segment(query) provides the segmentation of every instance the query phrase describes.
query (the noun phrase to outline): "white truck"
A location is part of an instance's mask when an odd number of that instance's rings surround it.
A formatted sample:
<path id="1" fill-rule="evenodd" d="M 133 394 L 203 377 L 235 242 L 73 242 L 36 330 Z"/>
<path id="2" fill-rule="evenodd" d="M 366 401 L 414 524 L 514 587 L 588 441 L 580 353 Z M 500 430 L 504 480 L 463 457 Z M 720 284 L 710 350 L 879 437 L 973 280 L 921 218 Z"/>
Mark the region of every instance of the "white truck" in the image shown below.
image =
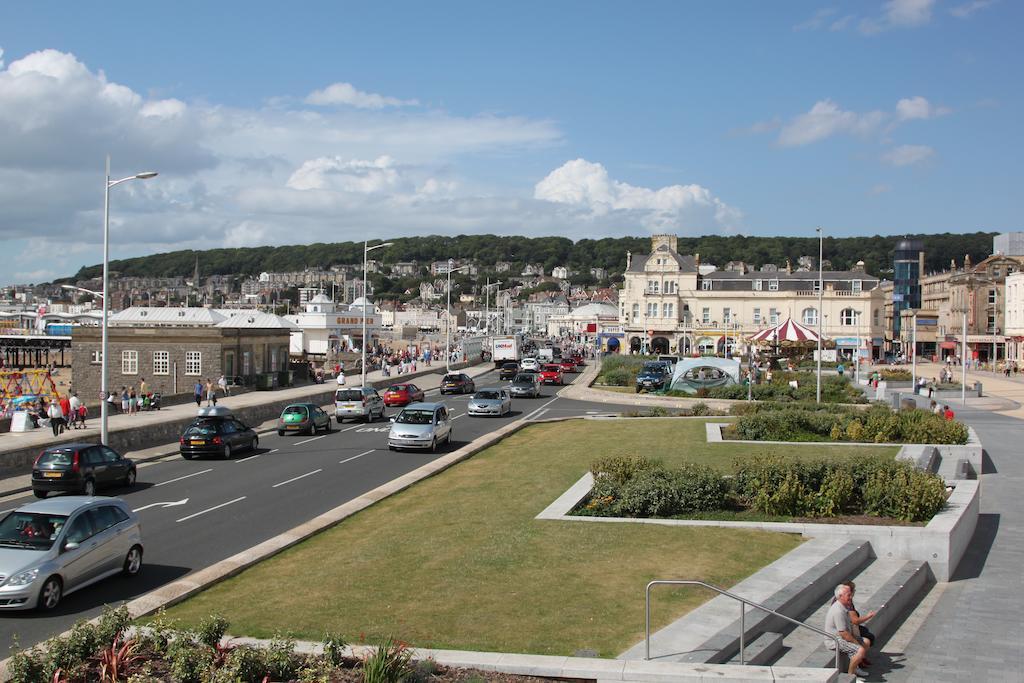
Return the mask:
<path id="1" fill-rule="evenodd" d="M 510 362 L 519 362 L 522 357 L 522 340 L 519 334 L 493 338 L 492 348 L 492 359 L 495 363 L 495 367 L 500 367 L 503 363 Z"/>

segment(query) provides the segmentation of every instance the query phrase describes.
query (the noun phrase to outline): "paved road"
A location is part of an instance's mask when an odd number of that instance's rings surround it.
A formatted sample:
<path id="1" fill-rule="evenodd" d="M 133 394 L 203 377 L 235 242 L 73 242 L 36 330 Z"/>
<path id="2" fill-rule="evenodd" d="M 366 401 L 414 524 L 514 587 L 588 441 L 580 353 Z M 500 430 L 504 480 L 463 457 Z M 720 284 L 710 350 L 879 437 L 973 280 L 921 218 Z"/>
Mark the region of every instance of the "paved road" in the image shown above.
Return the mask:
<path id="1" fill-rule="evenodd" d="M 140 465 L 136 487 L 102 492 L 124 498 L 140 515 L 146 549 L 144 572 L 134 579 L 112 578 L 68 596 L 53 614 L 0 612 L 0 642 L 10 645 L 15 634 L 24 647 L 67 629 L 76 620 L 97 615 L 105 603 L 118 604 L 255 545 L 381 485 L 513 420 L 609 412 L 614 406 L 559 399 L 555 387 L 546 387 L 542 399 L 514 399 L 512 414 L 501 418 L 471 418 L 465 415 L 468 396 L 443 396 L 453 418 L 453 443 L 437 453 L 391 452 L 385 448 L 389 422 L 335 424 L 335 432 L 315 437 L 271 434 L 261 435 L 257 454 L 239 453 L 232 460 L 202 459 L 186 461 L 176 456 Z M 35 499 L 24 494 L 0 499 L 0 510 L 6 511 Z M 493 371 L 476 379 L 476 387 L 500 384 Z M 437 389 L 428 391 L 428 400 L 438 400 Z"/>

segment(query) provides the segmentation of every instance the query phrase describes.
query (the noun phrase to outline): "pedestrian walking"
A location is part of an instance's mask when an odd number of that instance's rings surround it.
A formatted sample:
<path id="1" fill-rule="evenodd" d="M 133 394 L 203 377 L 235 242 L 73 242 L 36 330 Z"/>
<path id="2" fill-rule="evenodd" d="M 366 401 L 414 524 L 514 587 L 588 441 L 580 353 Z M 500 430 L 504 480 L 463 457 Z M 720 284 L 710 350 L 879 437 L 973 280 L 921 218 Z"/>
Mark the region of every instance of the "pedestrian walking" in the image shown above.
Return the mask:
<path id="1" fill-rule="evenodd" d="M 202 398 L 203 394 L 203 386 L 200 380 L 196 380 L 196 382 L 193 388 L 194 398 L 197 408 L 201 407 Z"/>
<path id="2" fill-rule="evenodd" d="M 62 423 L 60 428 L 60 432 L 63 432 L 65 428 L 69 425 L 69 419 L 71 415 L 71 405 L 69 396 L 65 394 L 60 398 L 59 403 L 62 414 Z"/>
<path id="3" fill-rule="evenodd" d="M 120 398 L 121 404 L 121 410 L 123 414 L 128 414 L 130 410 L 129 395 L 127 388 L 128 387 L 122 386 Z"/>
<path id="4" fill-rule="evenodd" d="M 216 406 L 217 400 L 216 394 L 215 385 L 211 379 L 207 379 L 206 383 L 206 387 L 207 407 L 211 406 Z"/>
<path id="5" fill-rule="evenodd" d="M 225 396 L 229 396 L 228 384 L 225 375 L 222 373 L 218 379 L 217 384 L 220 389 L 221 393 Z"/>
<path id="6" fill-rule="evenodd" d="M 136 392 L 135 386 L 134 385 L 129 388 L 129 414 L 134 415 L 138 412 L 138 395 Z"/>
<path id="7" fill-rule="evenodd" d="M 77 427 L 83 429 L 87 429 L 86 423 L 86 419 L 88 414 L 86 405 L 83 402 L 79 407 L 77 411 Z"/>
<path id="8" fill-rule="evenodd" d="M 74 429 L 79 429 L 80 427 L 78 416 L 80 408 L 84 405 L 77 396 L 77 393 L 73 392 L 72 393 L 69 400 L 69 407 L 70 411 L 67 416 Z"/>
<path id="9" fill-rule="evenodd" d="M 46 415 L 49 419 L 52 430 L 53 436 L 56 437 L 59 435 L 61 428 L 63 419 L 63 415 L 59 403 L 56 401 L 51 401 L 47 409 Z"/>

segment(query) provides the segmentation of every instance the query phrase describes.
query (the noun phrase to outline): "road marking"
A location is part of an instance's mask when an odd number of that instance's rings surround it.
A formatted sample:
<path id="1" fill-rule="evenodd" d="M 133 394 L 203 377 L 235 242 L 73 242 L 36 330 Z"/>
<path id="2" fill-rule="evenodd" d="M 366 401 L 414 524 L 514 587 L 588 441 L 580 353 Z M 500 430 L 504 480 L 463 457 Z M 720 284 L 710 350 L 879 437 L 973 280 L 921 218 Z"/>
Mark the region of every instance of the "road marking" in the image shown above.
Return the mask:
<path id="1" fill-rule="evenodd" d="M 526 420 L 535 419 L 536 414 L 543 410 L 552 403 L 556 401 L 560 397 L 556 396 L 549 401 L 527 415 L 522 419 Z"/>
<path id="2" fill-rule="evenodd" d="M 530 420 L 538 420 L 549 411 L 542 408 L 537 411 L 528 418 Z"/>
<path id="3" fill-rule="evenodd" d="M 263 455 L 270 454 L 278 451 L 280 449 L 271 449 L 271 450 L 246 457 L 235 461 L 236 464 L 248 461 L 259 457 Z"/>
<path id="4" fill-rule="evenodd" d="M 182 518 L 177 520 L 178 523 L 185 521 L 215 510 L 232 504 L 246 499 L 246 496 L 242 496 L 235 499 L 212 507 Z"/>
<path id="5" fill-rule="evenodd" d="M 355 456 L 346 459 L 338 462 L 339 464 L 343 464 L 369 454 L 375 452 L 376 449 L 372 449 L 370 450 Z"/>
<path id="6" fill-rule="evenodd" d="M 154 487 L 158 487 L 179 481 L 213 471 L 212 468 L 196 472 L 173 479 L 155 484 Z"/>
<path id="7" fill-rule="evenodd" d="M 462 413 L 464 414 L 454 415 L 456 416 L 451 416 L 451 420 L 457 419 L 466 415 L 468 413 Z"/>
<path id="8" fill-rule="evenodd" d="M 324 438 L 328 435 L 326 434 L 318 436 L 293 444 L 296 446 L 301 445 L 320 439 Z"/>
<path id="9" fill-rule="evenodd" d="M 149 504 L 133 510 L 135 513 L 151 508 L 159 506 L 164 508 L 185 505 L 190 499 L 186 498 L 179 501 L 169 502 L 160 502 Z"/>
<path id="10" fill-rule="evenodd" d="M 362 426 L 364 425 L 357 424 L 345 429 L 340 430 L 341 432 L 345 432 L 353 430 Z"/>
<path id="11" fill-rule="evenodd" d="M 322 468 L 321 468 L 279 483 L 272 486 L 273 489 L 309 476 L 322 472 Z"/>

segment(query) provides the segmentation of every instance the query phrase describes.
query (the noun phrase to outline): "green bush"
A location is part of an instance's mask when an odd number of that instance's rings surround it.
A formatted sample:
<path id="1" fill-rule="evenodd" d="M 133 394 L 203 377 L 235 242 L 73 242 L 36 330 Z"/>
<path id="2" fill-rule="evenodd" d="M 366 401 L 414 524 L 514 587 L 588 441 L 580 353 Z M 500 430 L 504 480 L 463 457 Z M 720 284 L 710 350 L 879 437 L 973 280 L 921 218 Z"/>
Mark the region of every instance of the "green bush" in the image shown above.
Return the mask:
<path id="1" fill-rule="evenodd" d="M 364 683 L 396 683 L 406 680 L 413 671 L 411 664 L 411 650 L 403 643 L 397 642 L 389 637 L 378 645 L 375 653 L 366 657 L 363 662 L 363 677 Z"/>
<path id="2" fill-rule="evenodd" d="M 221 615 L 211 615 L 201 620 L 196 632 L 196 639 L 201 643 L 206 645 L 211 648 L 216 648 L 226 633 L 229 626 L 229 621 Z"/>
<path id="3" fill-rule="evenodd" d="M 171 641 L 167 649 L 167 663 L 171 674 L 178 683 L 202 683 L 207 672 L 213 667 L 215 654 L 212 649 L 204 645 L 198 645 L 187 637 L 178 637 Z M 260 680 L 258 679 L 242 679 L 246 680 Z"/>
<path id="4" fill-rule="evenodd" d="M 46 670 L 51 674 L 60 668 L 66 672 L 75 670 L 87 662 L 98 651 L 102 644 L 98 638 L 95 626 L 83 620 L 75 624 L 67 636 L 56 636 L 46 641 L 43 648 L 46 652 Z"/>
<path id="5" fill-rule="evenodd" d="M 900 382 L 911 382 L 914 376 L 910 370 L 902 369 L 884 369 L 880 371 L 881 379 L 885 381 Z"/>
<path id="6" fill-rule="evenodd" d="M 691 463 L 687 463 L 674 473 L 678 511 L 685 513 L 713 511 L 725 508 L 728 488 L 725 480 L 721 474 L 709 466 Z"/>
<path id="7" fill-rule="evenodd" d="M 662 466 L 660 461 L 640 456 L 611 456 L 595 460 L 591 466 L 591 472 L 596 479 L 607 477 L 619 485 L 624 484 L 635 476 L 639 472 Z"/>
<path id="8" fill-rule="evenodd" d="M 642 368 L 644 362 L 657 359 L 655 356 L 625 355 L 608 355 L 602 361 L 601 369 L 594 383 L 615 386 L 634 386 L 637 374 Z"/>
<path id="9" fill-rule="evenodd" d="M 7 664 L 8 683 L 36 683 L 50 678 L 44 654 L 36 647 L 25 650 L 20 649 L 16 641 Z"/>
<path id="10" fill-rule="evenodd" d="M 934 474 L 920 471 L 907 464 L 902 463 L 897 467 L 878 470 L 870 475 L 863 490 L 864 508 L 866 514 L 889 517 L 911 522 L 927 521 L 942 508 L 946 499 L 944 481 Z"/>
<path id="11" fill-rule="evenodd" d="M 622 486 L 618 508 L 622 514 L 632 517 L 666 517 L 677 513 L 680 508 L 680 498 L 677 478 L 667 469 L 661 466 L 640 471 Z"/>

